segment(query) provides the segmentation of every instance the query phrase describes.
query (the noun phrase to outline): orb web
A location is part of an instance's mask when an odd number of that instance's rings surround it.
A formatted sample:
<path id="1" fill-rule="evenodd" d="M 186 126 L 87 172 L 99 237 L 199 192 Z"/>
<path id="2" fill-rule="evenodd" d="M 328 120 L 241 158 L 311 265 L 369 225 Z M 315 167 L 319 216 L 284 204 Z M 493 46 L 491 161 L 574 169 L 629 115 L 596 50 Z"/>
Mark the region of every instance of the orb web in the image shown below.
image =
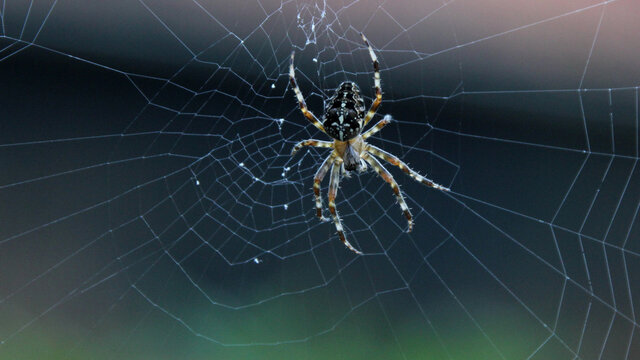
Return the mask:
<path id="1" fill-rule="evenodd" d="M 326 358 L 337 353 L 347 358 L 538 359 L 631 359 L 638 356 L 638 212 L 640 208 L 638 94 L 640 75 L 633 61 L 640 49 L 632 16 L 639 6 L 630 1 L 580 1 L 564 4 L 548 1 L 350 2 L 326 1 L 147 1 L 74 4 L 57 1 L 1 2 L 0 66 L 6 91 L 0 99 L 0 155 L 4 169 L 0 174 L 0 351 L 6 357 L 27 356 L 160 358 L 193 357 Z M 332 223 L 315 218 L 312 187 L 314 174 L 328 149 L 307 148 L 291 158 L 292 145 L 306 138 L 329 140 L 301 115 L 288 80 L 289 53 L 295 49 L 297 78 L 310 110 L 320 117 L 325 101 L 342 80 L 359 83 L 367 107 L 374 97 L 372 64 L 359 33 L 366 33 L 380 61 L 384 102 L 372 123 L 389 113 L 394 121 L 369 140 L 452 191 L 446 194 L 420 185 L 389 164 L 414 215 L 415 227 L 411 233 L 389 186 L 372 171 L 342 179 L 337 204 L 349 241 L 366 254 L 358 257 L 341 244 Z M 325 205 L 328 180 L 322 188 Z"/>

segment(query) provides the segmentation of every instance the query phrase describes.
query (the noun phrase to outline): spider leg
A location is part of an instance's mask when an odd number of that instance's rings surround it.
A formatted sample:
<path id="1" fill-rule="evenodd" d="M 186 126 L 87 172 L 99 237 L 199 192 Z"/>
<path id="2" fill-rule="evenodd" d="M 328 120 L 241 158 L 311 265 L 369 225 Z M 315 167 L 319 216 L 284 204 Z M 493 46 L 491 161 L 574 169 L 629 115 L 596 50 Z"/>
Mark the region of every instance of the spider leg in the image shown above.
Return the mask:
<path id="1" fill-rule="evenodd" d="M 321 183 L 334 161 L 334 154 L 332 153 L 327 157 L 317 171 L 314 176 L 314 185 L 313 187 L 314 191 L 317 217 L 322 221 L 327 221 L 327 219 L 322 216 L 322 202 L 320 192 Z"/>
<path id="2" fill-rule="evenodd" d="M 292 156 L 304 146 L 308 146 L 326 148 L 333 148 L 333 143 L 328 141 L 324 141 L 313 139 L 309 139 L 298 142 L 294 147 L 293 147 L 291 155 Z"/>
<path id="3" fill-rule="evenodd" d="M 316 127 L 324 133 L 326 133 L 322 125 L 318 120 L 313 113 L 308 110 L 306 103 L 302 94 L 298 86 L 295 78 L 294 59 L 295 52 L 292 52 L 291 57 L 290 67 L 289 69 L 290 83 L 295 93 L 297 99 L 299 103 L 300 108 L 304 116 Z"/>
<path id="4" fill-rule="evenodd" d="M 379 69 L 379 64 L 376 56 L 372 48 L 367 39 L 363 33 L 361 33 L 362 38 L 368 48 L 370 56 L 373 62 L 374 72 L 374 82 L 376 93 L 376 97 L 364 119 L 363 128 L 372 119 L 376 112 L 382 100 L 381 79 Z"/>
<path id="5" fill-rule="evenodd" d="M 370 129 L 364 133 L 362 135 L 363 140 L 365 140 L 376 133 L 380 131 L 380 130 L 391 122 L 392 118 L 390 115 L 385 115 L 384 118 L 377 123 Z"/>
<path id="6" fill-rule="evenodd" d="M 362 156 L 373 168 L 379 176 L 383 178 L 391 187 L 404 214 L 407 219 L 408 223 L 408 228 L 407 232 L 411 231 L 413 227 L 412 215 L 396 182 L 393 177 L 384 167 L 379 161 L 365 152 Z"/>
<path id="7" fill-rule="evenodd" d="M 410 176 L 415 180 L 423 184 L 436 189 L 443 191 L 449 191 L 450 189 L 436 183 L 429 179 L 424 177 L 412 169 L 406 164 L 397 157 L 371 144 L 367 144 L 365 150 L 366 151 L 388 162 L 393 165 L 399 167 L 403 171 Z"/>
<path id="8" fill-rule="evenodd" d="M 329 199 L 329 209 L 332 216 L 339 236 L 344 245 L 352 251 L 357 254 L 362 255 L 363 253 L 353 247 L 347 240 L 344 234 L 341 222 L 335 207 L 335 200 L 337 193 L 340 178 L 340 174 L 341 164 L 334 163 L 331 174 L 330 178 L 329 193 L 328 197 Z"/>

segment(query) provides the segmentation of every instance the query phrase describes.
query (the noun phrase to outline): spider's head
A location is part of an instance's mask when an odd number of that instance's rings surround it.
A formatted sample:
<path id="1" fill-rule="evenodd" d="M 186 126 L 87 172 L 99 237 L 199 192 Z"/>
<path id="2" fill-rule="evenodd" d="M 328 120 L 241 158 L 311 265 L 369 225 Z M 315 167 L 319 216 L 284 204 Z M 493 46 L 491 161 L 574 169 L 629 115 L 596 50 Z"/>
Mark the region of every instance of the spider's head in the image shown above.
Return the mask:
<path id="1" fill-rule="evenodd" d="M 347 145 L 344 153 L 343 158 L 344 169 L 347 171 L 351 171 L 360 170 L 361 159 L 357 151 L 351 146 Z"/>
<path id="2" fill-rule="evenodd" d="M 353 140 L 344 142 L 337 142 L 333 145 L 336 152 L 343 161 L 343 167 L 346 172 L 347 177 L 349 172 L 354 171 L 362 172 L 366 170 L 367 166 L 365 160 L 360 156 L 363 152 L 365 144 L 364 140 L 361 138 L 357 138 Z"/>
<path id="3" fill-rule="evenodd" d="M 342 141 L 346 141 L 359 135 L 362 129 L 364 114 L 364 104 L 362 99 L 359 94 L 359 87 L 353 82 L 347 81 L 340 84 L 333 95 L 327 102 L 325 112 L 323 119 L 323 126 L 328 135 L 337 140 Z"/>

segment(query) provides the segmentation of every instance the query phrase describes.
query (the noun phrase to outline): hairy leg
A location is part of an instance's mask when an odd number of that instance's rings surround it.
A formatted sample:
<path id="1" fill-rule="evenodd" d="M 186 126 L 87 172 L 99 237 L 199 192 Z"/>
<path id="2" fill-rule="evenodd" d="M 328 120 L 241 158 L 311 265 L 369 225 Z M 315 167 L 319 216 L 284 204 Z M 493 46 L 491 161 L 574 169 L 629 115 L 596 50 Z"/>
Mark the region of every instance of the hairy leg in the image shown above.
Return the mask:
<path id="1" fill-rule="evenodd" d="M 376 112 L 382 100 L 381 79 L 379 69 L 379 64 L 376 56 L 372 48 L 364 34 L 361 33 L 362 38 L 368 48 L 370 56 L 372 60 L 374 69 L 374 82 L 376 94 L 376 97 L 364 119 L 364 123 L 363 128 L 372 119 Z"/>
<path id="2" fill-rule="evenodd" d="M 378 175 L 386 181 L 391 187 L 404 214 L 407 219 L 408 223 L 408 233 L 412 230 L 413 226 L 413 222 L 411 213 L 397 184 L 393 177 L 384 167 L 379 161 L 372 156 L 364 152 L 363 158 L 371 165 Z"/>
<path id="3" fill-rule="evenodd" d="M 384 118 L 377 123 L 370 129 L 368 130 L 364 133 L 362 135 L 363 140 L 367 139 L 376 133 L 380 131 L 380 130 L 391 122 L 392 118 L 390 115 L 385 115 Z"/>
<path id="4" fill-rule="evenodd" d="M 297 99 L 299 103 L 300 108 L 304 116 L 316 127 L 324 133 L 326 133 L 323 126 L 318 120 L 313 113 L 308 110 L 306 103 L 302 94 L 298 86 L 295 78 L 294 59 L 295 52 L 292 52 L 291 56 L 291 60 L 289 72 L 290 78 L 290 83 L 295 93 Z"/>
<path id="5" fill-rule="evenodd" d="M 399 167 L 403 171 L 410 176 L 415 180 L 423 184 L 436 189 L 443 191 L 449 191 L 450 189 L 436 183 L 429 179 L 422 176 L 412 169 L 397 157 L 371 144 L 367 144 L 366 151 L 386 161 L 395 166 Z"/>
<path id="6" fill-rule="evenodd" d="M 324 141 L 313 139 L 309 139 L 298 142 L 294 147 L 293 147 L 291 155 L 292 156 L 303 147 L 306 146 L 318 147 L 325 148 L 331 148 L 333 147 L 333 143 L 328 141 Z"/>
<path id="7" fill-rule="evenodd" d="M 335 200 L 337 193 L 339 183 L 340 179 L 340 171 L 341 165 L 336 163 L 333 166 L 330 178 L 329 195 L 328 194 L 329 202 L 329 209 L 332 216 L 340 239 L 346 247 L 357 254 L 362 255 L 362 252 L 354 248 L 347 240 L 344 234 L 341 222 L 338 214 L 335 207 Z"/>
<path id="8" fill-rule="evenodd" d="M 315 174 L 314 179 L 314 183 L 313 187 L 314 191 L 316 208 L 316 213 L 317 217 L 324 221 L 329 220 L 322 216 L 322 203 L 320 191 L 321 183 L 334 161 L 334 157 L 333 153 L 326 158 Z"/>

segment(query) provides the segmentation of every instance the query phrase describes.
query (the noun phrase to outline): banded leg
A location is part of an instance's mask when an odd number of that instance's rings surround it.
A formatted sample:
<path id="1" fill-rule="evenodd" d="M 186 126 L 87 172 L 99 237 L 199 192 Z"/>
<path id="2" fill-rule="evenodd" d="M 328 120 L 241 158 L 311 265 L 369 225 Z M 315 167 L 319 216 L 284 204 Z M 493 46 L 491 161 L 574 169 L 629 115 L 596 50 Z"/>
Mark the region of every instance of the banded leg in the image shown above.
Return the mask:
<path id="1" fill-rule="evenodd" d="M 334 147 L 332 142 L 324 141 L 313 139 L 308 139 L 299 142 L 294 146 L 292 150 L 291 155 L 292 156 L 304 146 L 308 146 L 326 148 L 330 148 Z"/>
<path id="2" fill-rule="evenodd" d="M 338 214 L 335 207 L 335 199 L 337 194 L 338 186 L 340 179 L 340 172 L 341 164 L 334 164 L 332 170 L 330 178 L 329 193 L 328 197 L 329 199 L 329 209 L 332 216 L 340 239 L 346 247 L 352 251 L 357 254 L 362 255 L 363 253 L 353 247 L 347 240 L 344 234 L 341 222 Z"/>
<path id="3" fill-rule="evenodd" d="M 405 163 L 395 156 L 371 144 L 367 144 L 365 151 L 366 151 L 388 162 L 393 165 L 399 167 L 403 171 L 410 176 L 415 180 L 423 184 L 436 189 L 443 191 L 449 191 L 450 189 L 436 183 L 429 179 L 424 177 L 412 169 L 408 167 Z"/>
<path id="4" fill-rule="evenodd" d="M 379 69 L 379 64 L 376 56 L 372 48 L 367 39 L 363 33 L 361 33 L 362 38 L 368 48 L 370 56 L 373 62 L 374 72 L 374 82 L 376 94 L 376 97 L 364 119 L 364 123 L 363 128 L 372 119 L 376 112 L 382 100 L 381 79 Z"/>
<path id="5" fill-rule="evenodd" d="M 322 125 L 318 120 L 313 113 L 308 110 L 306 103 L 302 94 L 298 86 L 295 78 L 294 59 L 295 52 L 292 52 L 291 56 L 291 60 L 289 72 L 290 78 L 290 83 L 295 93 L 297 99 L 299 103 L 300 108 L 304 116 L 316 127 L 324 133 L 326 133 Z"/>
<path id="6" fill-rule="evenodd" d="M 363 140 L 365 140 L 376 133 L 380 131 L 380 130 L 391 122 L 392 118 L 390 115 L 385 115 L 384 118 L 377 123 L 370 129 L 363 134 L 362 133 Z"/>
<path id="7" fill-rule="evenodd" d="M 321 183 L 327 173 L 329 169 L 333 163 L 334 157 L 333 153 L 327 157 L 317 171 L 314 176 L 314 183 L 313 187 L 314 191 L 316 208 L 316 215 L 321 221 L 325 221 L 329 220 L 322 216 L 322 202 L 320 192 Z"/>
<path id="8" fill-rule="evenodd" d="M 362 157 L 371 165 L 378 175 L 384 179 L 391 187 L 404 214 L 407 219 L 408 223 L 408 228 L 407 232 L 412 231 L 413 225 L 412 215 L 396 182 L 393 177 L 384 167 L 379 161 L 367 153 L 363 153 Z"/>

